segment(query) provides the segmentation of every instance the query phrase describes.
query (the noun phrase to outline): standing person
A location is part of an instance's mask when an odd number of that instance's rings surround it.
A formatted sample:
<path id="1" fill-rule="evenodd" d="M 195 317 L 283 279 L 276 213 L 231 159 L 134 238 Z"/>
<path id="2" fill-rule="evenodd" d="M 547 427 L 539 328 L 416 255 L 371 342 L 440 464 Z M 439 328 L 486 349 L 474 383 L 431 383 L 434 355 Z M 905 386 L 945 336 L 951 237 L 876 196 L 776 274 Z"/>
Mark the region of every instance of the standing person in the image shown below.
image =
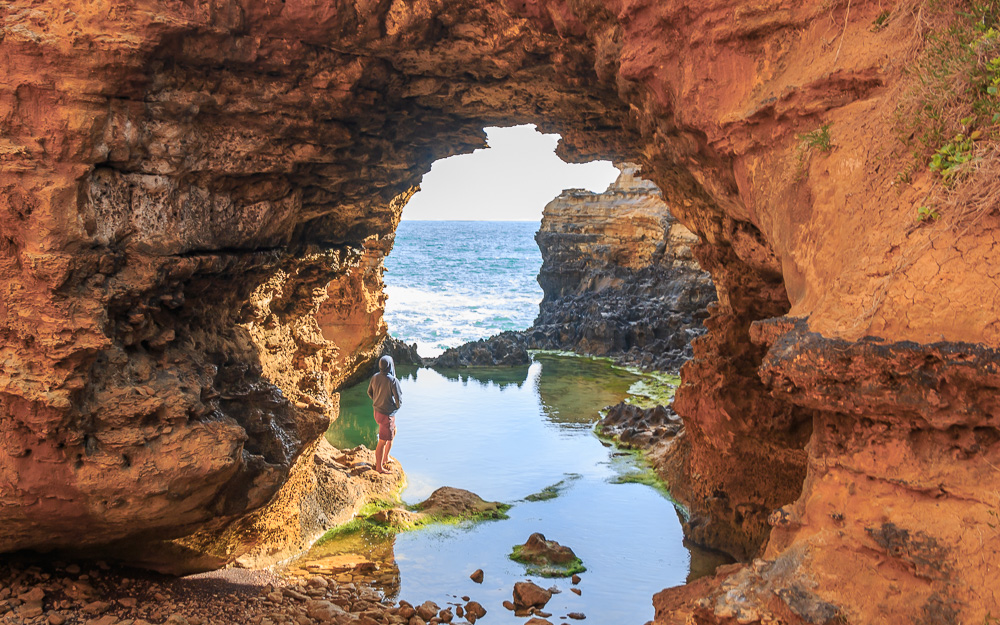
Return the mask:
<path id="1" fill-rule="evenodd" d="M 376 471 L 384 474 L 389 472 L 385 468 L 389 455 L 396 429 L 395 422 L 395 415 L 401 405 L 401 386 L 395 375 L 394 360 L 388 355 L 383 355 L 379 361 L 379 372 L 372 376 L 367 392 L 373 403 L 374 418 L 379 426 L 378 444 L 375 451 L 376 459 Z"/>

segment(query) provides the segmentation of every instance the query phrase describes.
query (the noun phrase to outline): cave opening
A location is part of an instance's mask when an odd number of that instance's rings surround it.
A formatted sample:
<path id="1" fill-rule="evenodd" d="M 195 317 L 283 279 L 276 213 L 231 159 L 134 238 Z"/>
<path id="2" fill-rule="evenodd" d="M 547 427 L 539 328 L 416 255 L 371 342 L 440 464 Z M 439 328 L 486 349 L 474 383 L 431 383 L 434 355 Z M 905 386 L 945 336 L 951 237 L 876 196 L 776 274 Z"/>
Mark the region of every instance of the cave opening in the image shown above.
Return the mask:
<path id="1" fill-rule="evenodd" d="M 538 281 L 542 260 L 536 237 L 543 220 L 543 209 L 568 188 L 601 194 L 621 173 L 608 160 L 568 164 L 555 154 L 560 135 L 540 132 L 532 123 L 518 126 L 485 128 L 486 148 L 436 161 L 421 182 L 420 189 L 403 208 L 401 220 L 395 231 L 392 251 L 385 259 L 386 320 L 390 334 L 408 344 L 415 343 L 420 357 L 437 357 L 447 349 L 507 331 L 524 331 L 534 323 L 543 293 Z"/>
<path id="2" fill-rule="evenodd" d="M 531 571 L 508 559 L 511 546 L 537 531 L 572 548 L 587 567 L 588 594 L 553 599 L 550 608 L 606 621 L 651 619 L 652 613 L 644 597 L 664 583 L 679 584 L 708 574 L 731 558 L 684 541 L 685 509 L 673 500 L 651 466 L 623 449 L 679 430 L 679 419 L 665 407 L 678 381 L 675 371 L 690 353 L 689 341 L 702 333 L 706 306 L 714 300 L 714 286 L 692 256 L 697 238 L 672 217 L 657 185 L 643 179 L 632 163 L 567 164 L 553 153 L 560 136 L 522 126 L 485 129 L 489 149 L 437 161 L 403 210 L 385 266 L 385 314 L 403 394 L 392 451 L 408 478 L 401 500 L 416 507 L 440 488 L 459 488 L 512 506 L 503 522 L 395 534 L 390 541 L 373 527 L 357 556 L 377 560 L 382 572 L 364 580 L 395 600 L 440 599 L 457 592 L 502 602 L 504 589 Z M 338 416 L 326 438 L 336 449 L 374 448 L 378 437 L 365 378 L 359 384 L 341 389 Z M 300 561 L 302 570 L 357 549 L 357 539 L 337 533 L 312 548 Z M 610 406 L 626 416 L 598 437 L 593 432 L 602 411 Z M 488 592 L 465 578 L 477 568 L 485 569 L 500 589 Z"/>
<path id="3" fill-rule="evenodd" d="M 532 120 L 564 137 L 558 154 L 574 162 L 603 157 L 637 160 L 699 242 L 690 248 L 719 293 L 672 405 L 684 419 L 684 439 L 662 466 L 689 510 L 688 537 L 724 549 L 746 563 L 711 581 L 656 594 L 657 621 L 982 622 L 995 612 L 1000 541 L 976 540 L 995 535 L 1000 447 L 976 432 L 996 426 L 997 306 L 996 122 L 996 94 L 984 72 L 997 54 L 996 12 L 970 2 L 594 2 L 587 0 L 302 0 L 62 3 L 14 0 L 1 9 L 0 57 L 0 331 L 0 551 L 79 549 L 137 564 L 208 568 L 232 564 L 261 568 L 292 557 L 367 497 L 393 488 L 362 476 L 363 452 L 338 454 L 322 437 L 348 383 L 371 363 L 383 340 L 381 270 L 407 197 L 434 160 L 483 146 L 482 127 Z M 98 586 L 63 603 L 63 590 L 39 595 L 38 572 L 8 570 L 11 618 L 35 618 L 60 604 L 74 621 L 87 601 L 117 606 L 119 574 L 85 574 Z M 598 344 L 623 329 L 613 322 L 563 337 L 569 305 L 532 339 Z M 248 600 L 226 622 L 261 622 L 272 606 Z M 163 621 L 161 608 L 122 608 L 99 618 Z M 553 274 L 542 277 L 566 299 L 582 296 Z M 589 281 L 585 262 L 573 282 L 607 287 L 618 279 Z M 637 324 L 627 340 L 658 340 L 656 332 Z M 302 620 L 299 607 L 284 606 L 281 621 Z M 420 452 L 447 455 L 461 440 Z M 79 572 L 54 576 L 78 589 Z M 958 149 L 962 163 L 936 167 Z M 322 598 L 343 598 L 322 584 Z"/>

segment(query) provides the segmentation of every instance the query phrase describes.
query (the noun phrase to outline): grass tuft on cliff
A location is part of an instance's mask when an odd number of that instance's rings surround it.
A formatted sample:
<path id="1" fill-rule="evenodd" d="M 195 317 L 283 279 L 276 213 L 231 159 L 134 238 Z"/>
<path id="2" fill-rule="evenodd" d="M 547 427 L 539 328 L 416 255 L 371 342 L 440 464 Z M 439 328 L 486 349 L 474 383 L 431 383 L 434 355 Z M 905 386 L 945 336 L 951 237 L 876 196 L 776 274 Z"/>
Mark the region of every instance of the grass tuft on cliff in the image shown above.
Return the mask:
<path id="1" fill-rule="evenodd" d="M 930 224 L 943 217 L 953 224 L 959 223 L 967 227 L 1000 204 L 1000 23 L 1000 0 L 970 0 L 959 4 L 959 9 L 952 14 L 946 13 L 939 3 L 926 3 L 926 21 L 938 25 L 925 35 L 923 49 L 905 71 L 910 77 L 910 87 L 900 99 L 895 122 L 899 139 L 912 156 L 913 163 L 897 176 L 897 181 L 909 183 L 915 170 L 931 171 L 933 187 L 914 216 L 917 224 Z"/>
<path id="2" fill-rule="evenodd" d="M 1000 118 L 1000 0 L 971 0 L 965 10 L 959 10 L 948 25 L 927 34 L 924 50 L 905 71 L 913 80 L 913 86 L 903 97 L 897 110 L 897 125 L 901 140 L 909 147 L 916 158 L 926 163 L 939 150 L 958 135 L 981 129 L 993 136 Z"/>

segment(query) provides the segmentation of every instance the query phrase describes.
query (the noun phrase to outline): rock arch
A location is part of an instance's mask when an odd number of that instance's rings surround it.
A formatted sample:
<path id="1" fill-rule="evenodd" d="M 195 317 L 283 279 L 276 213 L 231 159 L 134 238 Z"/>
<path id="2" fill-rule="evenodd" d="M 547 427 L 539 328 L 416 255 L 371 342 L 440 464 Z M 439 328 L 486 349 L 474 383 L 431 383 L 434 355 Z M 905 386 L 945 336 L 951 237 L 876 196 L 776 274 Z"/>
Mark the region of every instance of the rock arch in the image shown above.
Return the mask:
<path id="1" fill-rule="evenodd" d="M 563 134 L 562 157 L 639 161 L 682 222 L 704 239 L 696 255 L 717 286 L 719 301 L 677 396 L 689 443 L 672 458 L 672 481 L 693 509 L 692 536 L 747 558 L 759 553 L 786 566 L 746 568 L 732 578 L 756 610 L 771 610 L 771 597 L 812 623 L 826 613 L 869 618 L 876 603 L 844 589 L 871 577 L 877 555 L 838 568 L 830 562 L 860 549 L 889 554 L 912 595 L 883 609 L 919 615 L 920 606 L 964 604 L 979 618 L 988 603 L 975 597 L 979 568 L 954 563 L 969 551 L 948 524 L 927 531 L 939 549 L 928 556 L 957 583 L 913 572 L 912 548 L 896 545 L 895 519 L 864 505 L 893 500 L 911 510 L 909 532 L 932 513 L 911 476 L 940 473 L 944 506 L 986 528 L 989 487 L 999 480 L 980 460 L 996 459 L 996 344 L 995 233 L 972 236 L 940 226 L 912 234 L 901 224 L 914 198 L 885 190 L 892 174 L 876 138 L 888 142 L 900 63 L 911 54 L 905 17 L 874 33 L 877 3 L 687 2 L 304 0 L 73 3 L 57 6 L 22 0 L 3 9 L 3 79 L 0 83 L 0 274 L 5 291 L 0 316 L 2 379 L 0 383 L 0 550 L 141 542 L 218 527 L 268 502 L 308 453 L 336 406 L 332 392 L 375 341 L 360 342 L 349 355 L 319 333 L 314 316 L 330 302 L 329 284 L 375 266 L 389 249 L 401 206 L 433 159 L 483 146 L 482 126 L 530 121 Z M 836 149 L 829 154 L 802 153 L 798 134 L 833 126 Z M 946 439 L 965 456 L 953 466 L 936 458 Z M 700 607 L 704 615 L 736 613 L 722 596 Z M 839 505 L 848 481 L 859 504 Z M 900 449 L 892 466 L 872 459 Z M 666 616 L 676 592 L 657 599 Z"/>

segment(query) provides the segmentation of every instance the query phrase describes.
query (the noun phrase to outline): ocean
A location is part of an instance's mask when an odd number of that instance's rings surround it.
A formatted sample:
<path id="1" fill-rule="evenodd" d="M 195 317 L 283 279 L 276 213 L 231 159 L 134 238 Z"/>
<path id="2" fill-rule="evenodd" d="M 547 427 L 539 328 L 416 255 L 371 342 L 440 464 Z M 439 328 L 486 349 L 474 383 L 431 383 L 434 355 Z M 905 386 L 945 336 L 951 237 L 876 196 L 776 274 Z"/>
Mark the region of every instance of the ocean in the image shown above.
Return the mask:
<path id="1" fill-rule="evenodd" d="M 534 238 L 539 222 L 483 221 L 404 221 L 399 224 L 393 249 L 386 259 L 385 288 L 388 298 L 385 317 L 392 335 L 408 343 L 416 342 L 421 357 L 437 356 L 446 349 L 508 330 L 521 330 L 531 326 L 537 314 L 542 292 L 536 280 L 541 263 L 541 255 Z"/>

